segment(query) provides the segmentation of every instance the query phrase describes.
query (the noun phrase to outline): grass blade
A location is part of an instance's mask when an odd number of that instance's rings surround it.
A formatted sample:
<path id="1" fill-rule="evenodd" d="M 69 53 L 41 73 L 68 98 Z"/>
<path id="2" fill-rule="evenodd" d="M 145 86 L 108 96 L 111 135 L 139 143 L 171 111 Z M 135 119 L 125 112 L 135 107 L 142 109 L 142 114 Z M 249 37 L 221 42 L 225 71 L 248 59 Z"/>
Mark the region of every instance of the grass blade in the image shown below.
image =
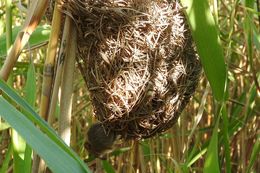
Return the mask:
<path id="1" fill-rule="evenodd" d="M 12 2 L 11 0 L 5 0 L 6 6 L 6 21 L 5 19 L 6 23 L 6 39 L 5 39 L 6 41 L 5 45 L 7 50 L 11 47 L 12 43 L 12 10 L 11 6 Z"/>
<path id="2" fill-rule="evenodd" d="M 26 144 L 23 138 L 17 133 L 13 127 L 12 128 L 12 137 L 13 153 L 13 166 L 14 164 L 13 171 L 15 173 L 20 173 L 23 169 L 24 171 L 24 156 Z M 1 117 L 1 113 L 0 115 Z"/>
<path id="3" fill-rule="evenodd" d="M 12 152 L 13 148 L 12 144 L 8 146 L 8 149 L 6 153 L 5 158 L 2 164 L 0 169 L 0 173 L 4 173 L 8 172 L 8 166 L 11 159 Z"/>
<path id="4" fill-rule="evenodd" d="M 29 65 L 28 71 L 27 73 L 27 77 L 26 84 L 24 89 L 25 95 L 25 100 L 33 107 L 34 107 L 36 100 L 36 77 L 34 65 L 32 61 L 31 61 Z"/>
<path id="5" fill-rule="evenodd" d="M 76 160 L 77 160 L 80 165 L 84 168 L 86 172 L 90 172 L 89 171 L 85 164 L 69 147 L 63 142 L 52 128 L 41 118 L 40 117 L 27 102 L 22 99 L 18 94 L 9 87 L 6 85 L 4 81 L 0 79 L 0 90 L 1 90 L 7 95 L 25 111 L 26 111 L 26 114 L 23 115 L 27 117 L 27 119 L 34 123 L 38 125 L 42 131 L 66 152 L 70 155 Z"/>
<path id="6" fill-rule="evenodd" d="M 254 20 L 253 13 L 249 11 L 245 11 L 246 17 L 245 16 L 244 27 L 246 39 L 247 49 L 247 55 L 250 66 L 250 70 L 251 70 L 256 87 L 259 92 L 260 92 L 260 86 L 257 79 L 257 70 L 255 69 L 255 65 L 253 59 L 254 50 L 253 47 L 253 32 Z M 245 6 L 250 8 L 253 9 L 254 7 L 255 2 L 252 0 L 245 0 Z"/>
<path id="7" fill-rule="evenodd" d="M 83 173 L 85 172 L 79 163 L 72 157 L 67 153 L 58 145 L 50 138 L 43 133 L 28 119 L 21 113 L 19 112 L 9 103 L 2 97 L 0 97 L 0 115 L 25 139 L 28 143 L 45 161 L 53 171 L 59 173 L 68 172 Z"/>
<path id="8" fill-rule="evenodd" d="M 102 166 L 105 172 L 108 173 L 115 173 L 115 171 L 113 167 L 108 161 L 104 160 L 103 162 L 102 160 Z"/>
<path id="9" fill-rule="evenodd" d="M 36 78 L 34 65 L 32 59 L 31 62 L 30 62 L 27 74 L 27 77 L 26 84 L 24 89 L 25 93 L 25 100 L 33 107 L 34 107 L 36 100 Z M 32 150 L 30 146 L 28 145 L 26 145 L 24 157 L 24 166 L 25 164 L 24 171 L 26 173 L 26 172 L 30 173 L 31 172 L 32 162 Z"/>
<path id="10" fill-rule="evenodd" d="M 208 5 L 207 1 L 203 0 L 181 0 L 184 7 L 187 7 L 186 11 L 192 32 L 193 38 L 196 44 L 197 50 L 201 60 L 203 67 L 212 89 L 214 97 L 219 101 L 224 100 L 225 94 L 227 71 L 226 66 L 224 60 L 224 56 L 223 51 L 221 46 L 217 28 L 215 24 L 214 19 L 210 11 L 209 5 Z"/>
<path id="11" fill-rule="evenodd" d="M 210 143 L 207 150 L 207 154 L 203 170 L 203 173 L 220 173 L 219 167 L 218 150 L 218 132 L 219 120 L 219 116 L 218 118 L 214 128 L 213 133 L 211 138 Z"/>
<path id="12" fill-rule="evenodd" d="M 201 158 L 207 151 L 207 149 L 206 148 L 202 149 L 199 153 L 194 156 L 193 156 L 192 160 L 191 158 L 187 165 L 189 167 L 193 164 L 198 160 L 200 159 L 198 158 Z"/>
<path id="13" fill-rule="evenodd" d="M 223 125 L 223 136 L 224 140 L 225 156 L 226 172 L 229 173 L 231 173 L 231 160 L 230 156 L 231 150 L 230 152 L 229 136 L 229 132 L 228 128 L 229 126 L 228 119 L 228 115 L 227 110 L 225 105 L 223 105 L 222 113 Z"/>
<path id="14" fill-rule="evenodd" d="M 247 173 L 249 173 L 251 169 L 255 162 L 256 164 L 257 162 L 256 160 L 258 159 L 260 151 L 260 135 L 258 135 L 258 136 L 255 143 L 253 147 L 253 149 L 249 162 L 246 172 Z"/>

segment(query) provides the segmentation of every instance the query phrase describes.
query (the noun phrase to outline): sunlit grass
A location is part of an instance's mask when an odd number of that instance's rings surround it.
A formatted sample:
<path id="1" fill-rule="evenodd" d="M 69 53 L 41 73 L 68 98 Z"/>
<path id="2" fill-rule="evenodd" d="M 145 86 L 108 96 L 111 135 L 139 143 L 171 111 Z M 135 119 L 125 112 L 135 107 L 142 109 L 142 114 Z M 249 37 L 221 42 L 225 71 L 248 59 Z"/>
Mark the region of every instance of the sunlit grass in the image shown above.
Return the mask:
<path id="1" fill-rule="evenodd" d="M 178 122 L 169 130 L 152 138 L 121 144 L 117 144 L 117 148 L 111 153 L 106 161 L 90 158 L 84 146 L 87 128 L 95 121 L 92 115 L 92 107 L 85 84 L 78 70 L 75 70 L 74 89 L 71 130 L 71 147 L 91 170 L 104 172 L 149 172 L 154 173 L 167 172 L 182 172 L 186 173 L 193 172 L 257 172 L 260 168 L 259 152 L 260 148 L 259 140 L 260 94 L 259 86 L 260 78 L 260 47 L 259 18 L 255 1 L 245 1 L 241 2 L 236 0 L 220 1 L 212 1 L 208 2 L 213 11 L 210 20 L 217 23 L 213 32 L 219 36 L 221 44 L 216 43 L 214 47 L 209 49 L 204 46 L 211 45 L 209 39 L 215 38 L 202 34 L 211 33 L 198 30 L 199 34 L 194 39 L 203 53 L 205 71 L 193 98 L 184 111 Z M 0 125 L 0 173 L 10 172 L 14 171 L 20 173 L 31 172 L 32 166 L 32 160 L 31 148 L 36 148 L 46 161 L 47 165 L 54 170 L 61 171 L 62 163 L 57 161 L 58 167 L 51 163 L 55 161 L 53 155 L 54 149 L 42 154 L 49 147 L 46 145 L 40 149 L 34 146 L 41 146 L 38 140 L 30 141 L 30 134 L 37 134 L 38 138 L 52 141 L 52 145 L 62 152 L 59 156 L 72 160 L 70 164 L 75 163 L 74 168 L 82 172 L 87 171 L 78 157 L 61 142 L 46 123 L 37 118 L 39 111 L 42 88 L 43 70 L 47 49 L 46 43 L 49 38 L 50 27 L 46 27 L 47 22 L 44 17 L 42 21 L 15 65 L 11 78 L 11 87 L 24 98 L 33 110 L 28 108 L 24 109 L 25 104 L 2 84 L 3 95 L 0 99 L 1 118 Z M 0 68 L 7 54 L 7 49 L 15 38 L 26 14 L 20 11 L 16 3 L 11 3 L 11 7 L 7 6 L 7 1 L 0 1 Z M 19 128 L 28 145 L 24 146 L 22 141 L 17 143 L 11 142 L 14 134 L 10 127 Z M 220 76 L 211 70 L 217 66 L 227 70 L 227 87 L 225 99 L 222 99 L 224 93 L 222 89 L 225 82 L 225 75 Z M 26 134 L 26 128 L 15 119 L 8 119 L 10 113 L 21 116 L 21 121 L 27 124 L 32 131 L 39 131 Z M 58 113 L 60 108 L 59 103 L 54 105 L 56 111 L 51 125 L 57 132 L 58 128 Z M 224 62 L 218 62 L 214 57 L 219 55 L 224 57 Z M 190 23 L 194 30 L 198 28 L 197 24 Z M 198 16 L 203 23 L 203 16 Z M 210 64 L 209 58 L 215 59 Z M 210 80 L 211 87 L 209 87 L 208 80 Z M 11 96 L 7 97 L 7 93 L 11 93 Z M 197 15 L 203 14 L 201 10 Z M 5 122 L 9 121 L 11 127 Z M 210 15 L 210 10 L 205 12 Z M 201 1 L 195 1 L 200 5 Z M 17 150 L 23 145 L 23 149 Z M 194 20 L 194 16 L 189 16 Z M 22 161 L 18 159 L 22 156 Z"/>

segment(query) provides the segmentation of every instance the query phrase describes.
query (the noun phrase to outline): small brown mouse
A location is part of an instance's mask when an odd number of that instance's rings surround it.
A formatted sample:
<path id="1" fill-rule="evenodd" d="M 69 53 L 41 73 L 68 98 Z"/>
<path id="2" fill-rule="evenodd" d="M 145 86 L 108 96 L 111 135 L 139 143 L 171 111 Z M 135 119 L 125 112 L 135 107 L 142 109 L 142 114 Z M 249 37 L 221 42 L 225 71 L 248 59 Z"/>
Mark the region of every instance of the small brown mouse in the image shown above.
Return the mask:
<path id="1" fill-rule="evenodd" d="M 105 154 L 107 154 L 112 148 L 116 140 L 117 136 L 115 132 L 111 131 L 108 133 L 106 133 L 104 128 L 101 123 L 94 123 L 89 129 L 87 133 L 87 137 L 88 139 L 86 143 L 85 144 L 86 149 L 88 150 L 90 154 L 94 155 L 96 157 L 103 159 L 105 159 Z"/>

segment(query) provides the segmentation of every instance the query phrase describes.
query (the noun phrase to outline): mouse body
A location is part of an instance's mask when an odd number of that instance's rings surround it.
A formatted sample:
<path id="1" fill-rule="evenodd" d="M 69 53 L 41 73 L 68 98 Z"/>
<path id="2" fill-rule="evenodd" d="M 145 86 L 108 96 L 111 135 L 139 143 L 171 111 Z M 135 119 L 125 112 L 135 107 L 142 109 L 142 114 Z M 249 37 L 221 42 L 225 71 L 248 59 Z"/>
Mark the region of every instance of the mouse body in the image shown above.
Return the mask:
<path id="1" fill-rule="evenodd" d="M 85 146 L 91 155 L 95 155 L 93 156 L 103 159 L 106 153 L 108 153 L 111 149 L 112 151 L 113 146 L 115 143 L 117 136 L 115 132 L 114 131 L 106 132 L 102 124 L 100 123 L 94 123 L 89 129 L 87 133 L 87 138 L 88 138 L 86 143 Z"/>

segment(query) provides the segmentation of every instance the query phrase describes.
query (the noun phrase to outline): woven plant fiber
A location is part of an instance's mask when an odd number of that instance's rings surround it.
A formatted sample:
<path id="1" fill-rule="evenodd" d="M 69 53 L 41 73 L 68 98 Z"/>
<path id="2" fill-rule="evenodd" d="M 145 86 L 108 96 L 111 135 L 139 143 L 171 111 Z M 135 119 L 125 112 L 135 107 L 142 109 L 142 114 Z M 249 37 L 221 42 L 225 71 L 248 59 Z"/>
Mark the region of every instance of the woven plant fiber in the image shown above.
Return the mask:
<path id="1" fill-rule="evenodd" d="M 195 90 L 199 80 L 201 72 L 201 66 L 192 41 L 191 34 L 183 13 L 183 9 L 178 1 L 154 0 L 62 0 L 61 7 L 65 13 L 72 17 L 78 30 L 78 48 L 77 59 L 78 65 L 88 88 L 96 117 L 103 125 L 107 133 L 114 132 L 121 135 L 122 139 L 136 139 L 147 138 L 164 131 L 170 128 L 177 120 L 179 116 L 189 101 Z"/>

